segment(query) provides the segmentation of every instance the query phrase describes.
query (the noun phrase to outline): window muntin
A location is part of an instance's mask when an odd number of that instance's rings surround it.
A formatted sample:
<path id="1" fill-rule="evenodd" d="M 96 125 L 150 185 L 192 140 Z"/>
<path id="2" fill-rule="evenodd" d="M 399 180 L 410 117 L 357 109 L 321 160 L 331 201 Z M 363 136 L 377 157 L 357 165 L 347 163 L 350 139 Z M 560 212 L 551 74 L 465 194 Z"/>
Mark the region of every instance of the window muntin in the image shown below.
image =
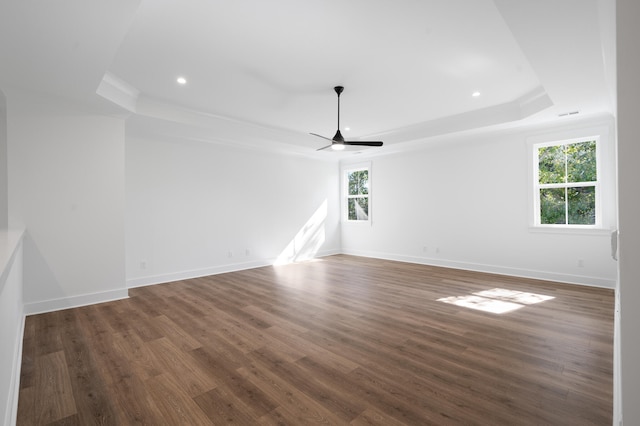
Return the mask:
<path id="1" fill-rule="evenodd" d="M 346 211 L 345 215 L 347 221 L 361 222 L 365 222 L 369 221 L 370 213 L 369 199 L 370 191 L 370 171 L 367 166 L 362 168 L 346 170 L 344 176 L 345 181 L 346 207 Z"/>
<path id="2" fill-rule="evenodd" d="M 539 144 L 534 145 L 536 173 L 534 182 L 535 190 L 536 225 L 540 226 L 583 227 L 594 227 L 600 224 L 599 205 L 598 147 L 597 138 L 590 138 L 581 140 Z"/>

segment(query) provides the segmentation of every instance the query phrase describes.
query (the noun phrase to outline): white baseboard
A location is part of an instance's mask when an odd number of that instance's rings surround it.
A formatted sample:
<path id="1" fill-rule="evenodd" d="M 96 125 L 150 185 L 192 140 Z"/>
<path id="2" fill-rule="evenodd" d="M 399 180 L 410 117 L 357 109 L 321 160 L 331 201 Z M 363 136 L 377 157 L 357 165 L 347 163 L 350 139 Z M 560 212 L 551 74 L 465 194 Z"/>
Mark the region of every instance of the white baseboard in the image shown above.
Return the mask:
<path id="1" fill-rule="evenodd" d="M 411 256 L 388 253 L 343 249 L 342 253 L 358 256 L 420 264 L 489 273 L 536 279 L 588 286 L 614 289 L 616 285 L 615 280 L 597 277 L 585 276 L 515 268 L 473 263 L 454 261 L 423 257 Z"/>
<path id="2" fill-rule="evenodd" d="M 147 276 L 127 280 L 127 287 L 132 288 L 184 280 L 237 271 L 262 267 L 271 265 L 268 262 L 260 260 L 261 261 L 254 261 L 231 264 L 217 266 L 199 269 Z"/>
<path id="3" fill-rule="evenodd" d="M 128 279 L 127 282 L 127 287 L 132 288 L 183 280 L 244 270 L 274 265 L 277 259 L 260 259 L 252 261 L 214 266 L 206 268 L 168 273 Z M 342 253 L 343 251 L 336 249 L 322 251 L 316 254 L 315 257 L 323 257 Z"/>
<path id="4" fill-rule="evenodd" d="M 20 314 L 21 322 L 19 326 L 16 335 L 14 346 L 14 354 L 12 374 L 9 386 L 9 397 L 7 403 L 5 419 L 3 424 L 8 425 L 15 425 L 17 421 L 18 402 L 19 398 L 20 382 L 23 346 L 23 340 L 25 324 L 25 314 Z"/>
<path id="5" fill-rule="evenodd" d="M 347 254 L 351 255 L 444 267 L 514 276 L 613 289 L 615 288 L 615 281 L 598 277 L 582 276 L 488 265 L 396 254 L 346 249 L 342 250 L 334 249 L 318 253 L 315 257 L 323 257 L 338 254 Z M 196 270 L 183 271 L 129 279 L 127 281 L 127 288 L 132 288 L 231 272 L 274 265 L 275 259 L 260 259 L 253 261 L 215 266 Z M 24 305 L 24 314 L 29 315 L 88 305 L 126 298 L 129 296 L 126 288 L 116 290 L 29 303 Z"/>
<path id="6" fill-rule="evenodd" d="M 24 315 L 30 315 L 89 305 L 127 298 L 128 296 L 128 288 L 138 287 L 212 275 L 274 265 L 275 259 L 261 259 L 252 261 L 232 264 L 220 265 L 202 269 L 176 272 L 151 276 L 141 277 L 127 280 L 127 288 L 89 294 L 80 295 L 29 303 L 24 304 Z M 340 250 L 335 249 L 333 250 L 326 250 L 318 253 L 315 257 L 322 257 L 341 253 Z"/>
<path id="7" fill-rule="evenodd" d="M 25 315 L 30 315 L 61 310 L 83 306 L 128 298 L 128 290 L 124 288 L 115 290 L 67 297 L 36 302 L 25 303 L 24 307 Z"/>

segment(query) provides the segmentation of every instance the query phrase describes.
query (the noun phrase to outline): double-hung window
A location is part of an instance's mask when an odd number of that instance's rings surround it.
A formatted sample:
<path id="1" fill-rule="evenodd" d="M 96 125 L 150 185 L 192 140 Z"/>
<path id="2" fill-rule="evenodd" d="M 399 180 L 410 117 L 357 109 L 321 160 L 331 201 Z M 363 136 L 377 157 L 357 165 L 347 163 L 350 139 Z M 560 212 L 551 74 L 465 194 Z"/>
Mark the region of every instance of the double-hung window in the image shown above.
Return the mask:
<path id="1" fill-rule="evenodd" d="M 600 215 L 598 157 L 598 137 L 590 137 L 585 139 L 539 144 L 534 145 L 534 203 L 535 207 L 534 218 L 535 226 L 562 227 L 592 227 L 599 226 L 601 222 Z"/>
<path id="2" fill-rule="evenodd" d="M 361 222 L 370 222 L 370 167 L 364 166 L 362 167 L 350 168 L 343 171 L 344 216 L 346 221 Z"/>

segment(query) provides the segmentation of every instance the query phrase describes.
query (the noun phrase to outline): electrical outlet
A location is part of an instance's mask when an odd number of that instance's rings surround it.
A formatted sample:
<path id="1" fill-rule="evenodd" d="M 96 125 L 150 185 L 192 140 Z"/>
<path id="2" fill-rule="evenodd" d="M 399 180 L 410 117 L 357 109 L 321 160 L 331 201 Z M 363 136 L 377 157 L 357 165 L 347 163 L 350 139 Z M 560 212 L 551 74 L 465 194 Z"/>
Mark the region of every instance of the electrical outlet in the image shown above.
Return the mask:
<path id="1" fill-rule="evenodd" d="M 251 254 L 251 252 L 249 248 L 246 248 L 245 251 L 245 256 L 250 256 Z"/>
<path id="2" fill-rule="evenodd" d="M 228 256 L 229 258 L 233 257 L 233 252 L 230 248 L 228 251 Z"/>
<path id="3" fill-rule="evenodd" d="M 147 267 L 147 262 L 145 260 L 141 260 L 143 261 L 140 261 L 140 268 L 141 270 L 145 270 Z"/>
<path id="4" fill-rule="evenodd" d="M 583 259 L 579 259 L 577 262 L 577 266 L 582 268 L 583 266 L 584 268 L 584 263 Z"/>
<path id="5" fill-rule="evenodd" d="M 422 251 L 426 253 L 427 251 L 428 253 L 428 248 L 427 246 L 423 246 Z"/>

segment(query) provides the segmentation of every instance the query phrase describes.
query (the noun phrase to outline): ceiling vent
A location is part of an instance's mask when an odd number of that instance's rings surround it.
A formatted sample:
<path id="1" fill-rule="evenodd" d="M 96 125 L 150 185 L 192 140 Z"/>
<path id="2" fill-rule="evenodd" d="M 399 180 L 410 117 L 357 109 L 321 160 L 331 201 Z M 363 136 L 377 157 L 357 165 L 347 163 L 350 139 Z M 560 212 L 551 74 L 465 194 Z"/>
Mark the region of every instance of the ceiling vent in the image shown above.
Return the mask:
<path id="1" fill-rule="evenodd" d="M 567 112 L 558 114 L 558 117 L 563 117 L 575 115 L 579 114 L 579 111 L 576 110 L 576 111 Z"/>

